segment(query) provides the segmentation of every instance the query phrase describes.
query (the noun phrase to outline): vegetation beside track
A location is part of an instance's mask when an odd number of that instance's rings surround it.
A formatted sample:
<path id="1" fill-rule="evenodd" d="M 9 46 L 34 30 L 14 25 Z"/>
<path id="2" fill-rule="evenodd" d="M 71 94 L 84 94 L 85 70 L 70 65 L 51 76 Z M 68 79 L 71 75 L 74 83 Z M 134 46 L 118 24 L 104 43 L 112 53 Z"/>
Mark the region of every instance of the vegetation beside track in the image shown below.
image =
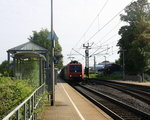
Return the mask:
<path id="1" fill-rule="evenodd" d="M 1 82 L 0 87 L 0 119 L 1 119 L 6 115 L 14 108 L 20 103 L 27 97 L 32 93 L 33 89 L 33 87 L 29 84 L 27 80 L 13 80 L 9 77 L 0 77 L 0 84 Z"/>
<path id="2" fill-rule="evenodd" d="M 101 76 L 97 73 L 90 73 L 89 76 L 89 78 L 93 79 L 91 78 L 102 80 L 121 80 L 122 79 L 122 75 L 121 74 L 115 75 L 109 75 Z M 85 75 L 84 78 L 88 78 L 88 76 Z"/>
<path id="3" fill-rule="evenodd" d="M 121 37 L 118 42 L 117 45 L 119 48 L 120 58 L 118 62 L 121 64 L 124 62 L 125 68 L 125 73 L 129 75 L 136 75 L 141 74 L 141 76 L 144 77 L 142 74 L 146 73 L 146 72 L 150 71 L 150 28 L 150 16 L 149 5 L 148 0 L 138 0 L 133 2 L 125 8 L 125 14 L 121 14 L 120 17 L 121 21 L 128 23 L 120 28 L 118 33 Z"/>
<path id="4" fill-rule="evenodd" d="M 122 79 L 122 75 L 118 75 L 104 76 L 100 76 L 97 74 L 90 74 L 89 78 L 90 77 L 91 78 L 95 78 L 101 80 L 121 80 Z"/>
<path id="5" fill-rule="evenodd" d="M 23 68 L 20 70 L 16 70 L 17 76 L 15 79 L 12 74 L 12 69 L 9 69 L 8 66 L 8 61 L 4 61 L 0 66 L 0 119 L 1 119 L 14 109 L 17 106 L 27 98 L 39 85 L 39 66 L 38 62 L 33 60 L 28 60 L 30 61 L 25 61 L 19 64 L 18 68 Z M 21 76 L 21 80 L 20 81 L 18 76 Z M 36 111 L 37 112 L 40 110 Z M 9 76 L 11 77 L 8 77 Z"/>
<path id="6" fill-rule="evenodd" d="M 91 78 L 102 80 L 122 80 L 123 79 L 122 75 L 118 74 L 119 75 L 113 75 L 101 76 L 97 74 L 93 74 L 95 73 L 91 74 L 90 73 L 89 78 Z M 150 76 L 147 74 L 145 74 L 144 78 L 144 82 L 150 82 Z M 85 78 L 88 78 L 86 75 L 85 74 Z"/>

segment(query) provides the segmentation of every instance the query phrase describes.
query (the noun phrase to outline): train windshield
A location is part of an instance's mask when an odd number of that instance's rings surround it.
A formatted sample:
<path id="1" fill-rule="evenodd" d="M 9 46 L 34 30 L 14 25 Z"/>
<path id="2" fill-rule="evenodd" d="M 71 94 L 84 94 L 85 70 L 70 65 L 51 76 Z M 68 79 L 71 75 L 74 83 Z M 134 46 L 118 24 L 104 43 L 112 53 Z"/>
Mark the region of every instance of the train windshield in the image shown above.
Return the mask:
<path id="1" fill-rule="evenodd" d="M 82 72 L 82 68 L 81 65 L 70 65 L 70 72 Z"/>

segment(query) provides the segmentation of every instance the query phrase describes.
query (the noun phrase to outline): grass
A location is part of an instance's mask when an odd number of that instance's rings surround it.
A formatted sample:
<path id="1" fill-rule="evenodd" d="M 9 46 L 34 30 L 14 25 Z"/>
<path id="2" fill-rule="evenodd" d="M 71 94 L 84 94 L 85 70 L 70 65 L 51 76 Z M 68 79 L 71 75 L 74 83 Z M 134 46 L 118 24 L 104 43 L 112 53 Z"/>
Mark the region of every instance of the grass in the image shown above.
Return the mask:
<path id="1" fill-rule="evenodd" d="M 114 75 L 104 76 L 100 76 L 97 74 L 90 74 L 89 78 L 93 78 L 101 80 L 122 80 L 123 79 L 122 75 Z M 150 76 L 146 74 L 145 73 L 145 77 L 144 82 L 150 82 Z M 87 78 L 86 74 L 85 77 L 86 78 Z"/>
<path id="2" fill-rule="evenodd" d="M 89 78 L 93 78 L 101 80 L 118 80 L 122 79 L 122 75 L 118 75 L 106 76 L 100 76 L 97 74 L 90 74 Z M 86 74 L 85 77 L 86 78 L 87 78 Z"/>

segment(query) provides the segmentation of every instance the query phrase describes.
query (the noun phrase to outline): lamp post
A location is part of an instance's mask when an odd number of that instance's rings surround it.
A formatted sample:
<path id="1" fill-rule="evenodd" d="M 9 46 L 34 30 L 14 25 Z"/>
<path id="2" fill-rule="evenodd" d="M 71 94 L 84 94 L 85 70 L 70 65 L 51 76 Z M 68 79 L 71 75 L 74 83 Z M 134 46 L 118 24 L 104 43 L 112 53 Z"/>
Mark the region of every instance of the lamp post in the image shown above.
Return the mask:
<path id="1" fill-rule="evenodd" d="M 51 96 L 51 105 L 53 106 L 55 102 L 55 90 L 54 77 L 54 38 L 53 25 L 53 0 L 51 0 L 51 78 L 52 84 L 51 88 L 52 86 L 51 91 L 52 89 L 51 93 L 52 91 Z"/>

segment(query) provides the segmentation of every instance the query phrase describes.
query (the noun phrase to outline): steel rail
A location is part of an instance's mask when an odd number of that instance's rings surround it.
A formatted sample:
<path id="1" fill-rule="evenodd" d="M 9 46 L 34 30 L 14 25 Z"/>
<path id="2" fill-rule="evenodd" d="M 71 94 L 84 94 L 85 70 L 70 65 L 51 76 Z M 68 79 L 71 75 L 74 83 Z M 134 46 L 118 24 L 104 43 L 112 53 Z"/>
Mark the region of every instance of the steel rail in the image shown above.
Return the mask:
<path id="1" fill-rule="evenodd" d="M 113 119 L 118 120 L 124 120 L 124 119 L 114 112 L 102 104 L 92 97 L 82 91 L 81 91 L 77 88 L 74 86 L 75 89 L 87 98 L 96 105 L 100 108 L 105 112 L 110 115 Z"/>
<path id="2" fill-rule="evenodd" d="M 117 83 L 116 85 L 116 82 L 103 81 L 103 82 L 98 81 L 94 81 L 94 82 L 99 84 L 102 85 L 110 87 L 118 90 L 131 95 L 136 98 L 137 98 L 142 101 L 148 104 L 150 104 L 150 93 L 140 89 L 138 90 L 134 88 L 132 88 L 129 86 L 127 86 L 128 84 L 125 85 L 121 83 L 122 84 Z M 147 89 L 146 87 L 145 89 Z"/>
<path id="3" fill-rule="evenodd" d="M 123 107 L 121 108 L 126 108 L 127 109 L 132 113 L 138 116 L 142 116 L 140 117 L 148 119 L 150 118 L 150 114 L 144 112 L 137 109 L 122 102 L 108 96 L 109 95 L 104 95 L 104 94 L 97 91 L 93 89 L 80 85 L 80 87 L 81 87 L 97 95 L 97 96 L 101 96 L 105 98 L 103 99 L 106 99 L 110 101 L 111 101 L 119 106 Z M 110 112 L 104 109 L 103 110 L 107 113 L 111 115 L 109 116 L 111 116 L 115 119 L 121 119 L 119 118 L 123 119 L 125 118 L 123 118 L 118 115 L 119 117 L 118 118 L 114 118 L 115 114 L 114 115 L 112 111 L 111 114 L 109 113 Z M 83 96 L 84 95 L 89 98 L 90 98 L 91 101 L 91 99 L 91 97 L 88 97 L 88 95 L 82 92 Z M 80 92 L 81 92 L 78 88 L 74 88 L 77 90 Z M 96 101 L 94 100 L 92 100 L 92 101 Z M 92 99 L 94 99 L 93 97 Z"/>
<path id="4" fill-rule="evenodd" d="M 150 104 L 150 97 L 149 93 L 138 90 L 131 90 L 133 89 L 120 85 L 118 85 L 110 83 L 108 84 L 103 84 L 106 86 L 116 89 L 125 93 L 127 93 L 135 97 L 136 98 L 137 98 L 145 102 L 146 103 Z"/>
<path id="5" fill-rule="evenodd" d="M 141 90 L 145 92 L 150 92 L 150 86 L 139 85 L 135 84 L 125 83 L 115 81 L 109 80 L 103 80 L 91 79 L 98 82 L 111 83 L 119 85 L 121 85 L 135 89 Z"/>
<path id="6" fill-rule="evenodd" d="M 105 80 L 105 81 L 92 80 L 97 83 L 99 83 L 105 85 L 109 86 L 108 85 L 108 84 L 111 85 L 118 87 L 123 88 L 126 90 L 129 90 L 140 94 L 144 95 L 148 97 L 150 97 L 150 93 L 147 91 L 146 90 L 149 89 L 150 89 L 150 87 L 146 86 L 144 86 L 145 87 L 145 90 L 144 89 L 139 89 L 139 87 L 144 87 L 139 85 L 134 85 L 128 84 L 124 83 L 126 84 L 122 83 L 114 82 Z M 136 87 L 137 88 L 129 87 L 132 86 Z"/>

